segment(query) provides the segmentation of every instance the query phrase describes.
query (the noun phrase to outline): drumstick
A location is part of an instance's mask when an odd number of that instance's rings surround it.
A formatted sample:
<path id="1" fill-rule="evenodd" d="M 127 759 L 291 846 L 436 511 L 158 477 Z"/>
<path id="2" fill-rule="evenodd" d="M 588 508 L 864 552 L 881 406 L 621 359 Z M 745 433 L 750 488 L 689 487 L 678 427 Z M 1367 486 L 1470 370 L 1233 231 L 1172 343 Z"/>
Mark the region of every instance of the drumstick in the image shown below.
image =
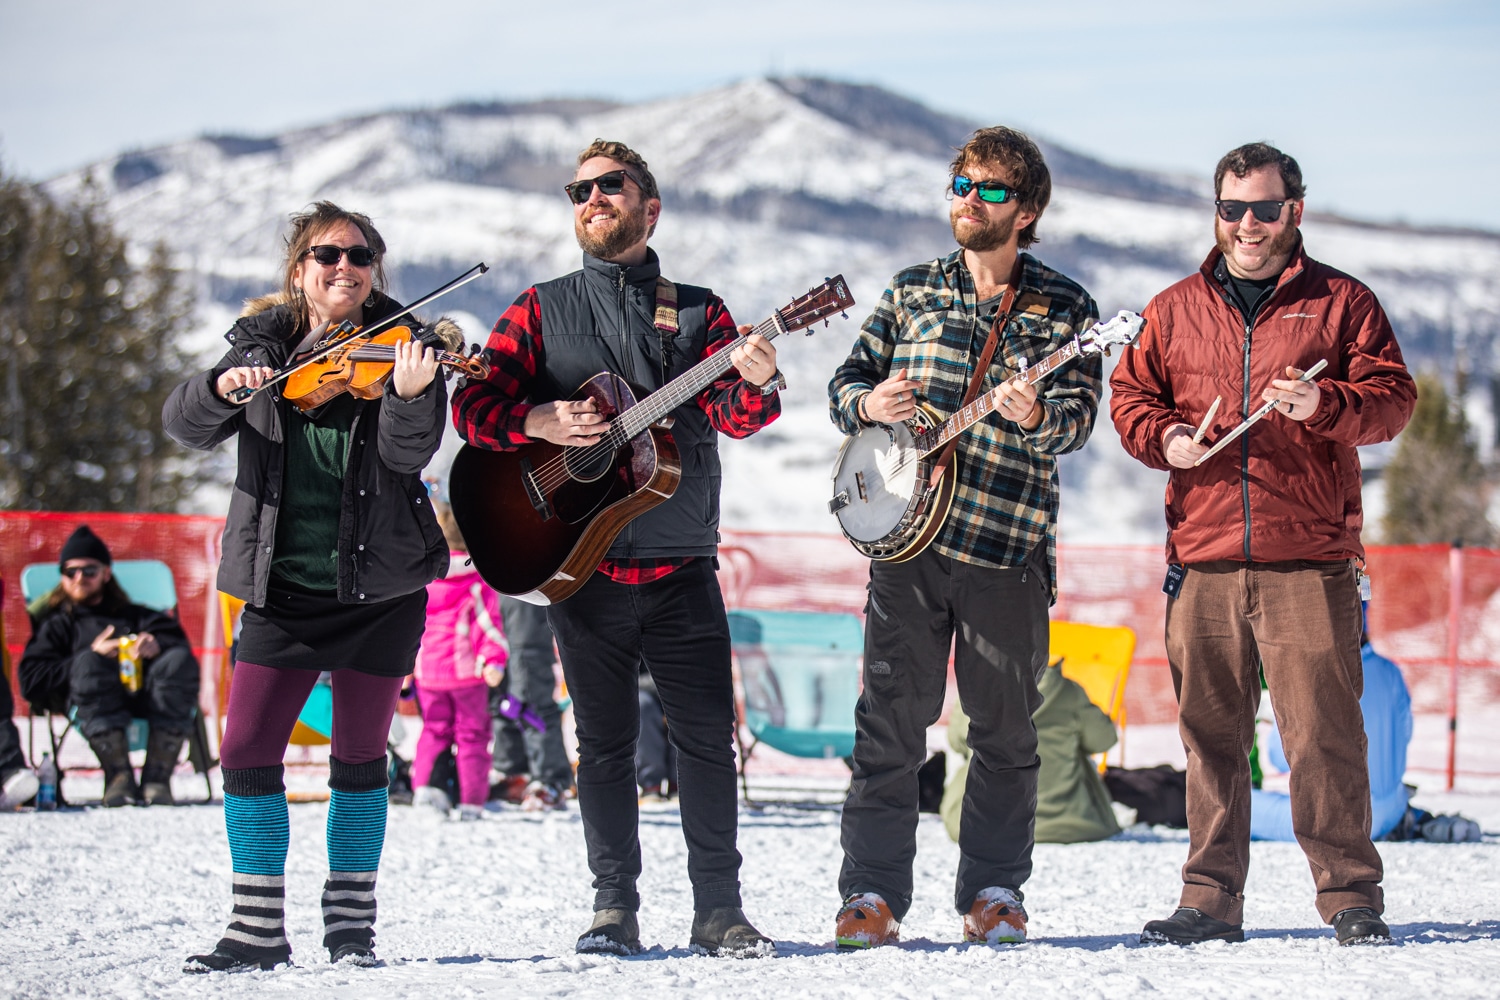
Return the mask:
<path id="1" fill-rule="evenodd" d="M 1275 407 L 1279 400 L 1270 400 L 1258 409 L 1205 453 L 1194 463 L 1194 467 L 1200 466 L 1205 461 L 1243 433 L 1252 425 L 1261 419 Z M 1328 365 L 1327 359 L 1320 359 L 1317 363 L 1298 376 L 1298 381 L 1309 382 Z"/>
<path id="2" fill-rule="evenodd" d="M 1218 395 L 1210 407 L 1195 433 L 1192 439 L 1193 443 L 1200 443 L 1208 428 L 1222 401 L 1222 395 Z"/>

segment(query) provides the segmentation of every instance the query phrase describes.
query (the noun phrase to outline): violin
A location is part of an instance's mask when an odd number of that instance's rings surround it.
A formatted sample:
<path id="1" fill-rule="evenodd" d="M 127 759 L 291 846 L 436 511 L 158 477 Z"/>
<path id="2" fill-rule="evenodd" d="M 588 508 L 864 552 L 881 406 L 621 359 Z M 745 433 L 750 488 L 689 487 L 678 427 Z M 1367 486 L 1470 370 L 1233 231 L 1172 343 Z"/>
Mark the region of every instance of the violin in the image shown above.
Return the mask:
<path id="1" fill-rule="evenodd" d="M 357 398 L 371 399 L 380 397 L 394 369 L 397 343 L 412 341 L 412 330 L 406 326 L 394 326 L 373 336 L 363 335 L 356 331 L 346 334 L 334 348 L 319 358 L 299 365 L 287 375 L 281 395 L 300 410 L 310 410 L 345 392 Z M 476 354 L 466 356 L 441 350 L 436 353 L 439 364 L 457 369 L 472 378 L 482 380 L 488 376 L 490 367 Z"/>
<path id="2" fill-rule="evenodd" d="M 384 382 L 394 369 L 395 343 L 411 339 L 411 329 L 394 325 L 396 321 L 487 272 L 488 266 L 481 262 L 468 271 L 401 310 L 363 330 L 346 321 L 325 337 L 311 355 L 280 369 L 258 387 L 242 386 L 232 390 L 224 397 L 231 403 L 242 405 L 258 393 L 310 370 L 311 384 L 303 383 L 304 391 L 297 396 L 287 393 L 287 398 L 304 410 L 311 409 L 346 390 L 361 398 L 375 398 L 384 391 Z M 489 367 L 478 357 L 477 345 L 469 357 L 439 351 L 439 362 L 481 379 L 488 375 Z M 341 358 L 340 366 L 330 374 L 329 358 L 336 355 Z"/>

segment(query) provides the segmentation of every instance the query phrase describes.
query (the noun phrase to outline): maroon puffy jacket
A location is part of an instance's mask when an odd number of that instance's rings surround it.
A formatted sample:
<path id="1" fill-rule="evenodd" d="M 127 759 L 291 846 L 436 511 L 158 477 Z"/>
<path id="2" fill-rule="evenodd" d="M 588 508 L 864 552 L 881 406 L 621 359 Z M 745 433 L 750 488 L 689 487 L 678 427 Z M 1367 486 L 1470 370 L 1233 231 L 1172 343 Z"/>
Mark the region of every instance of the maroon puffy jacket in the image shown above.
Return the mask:
<path id="1" fill-rule="evenodd" d="M 1361 473 L 1355 446 L 1391 440 L 1405 426 L 1415 405 L 1416 391 L 1387 318 L 1373 293 L 1359 281 L 1308 257 L 1300 245 L 1250 328 L 1213 275 L 1222 254 L 1215 248 L 1197 273 L 1159 293 L 1144 310 L 1147 323 L 1137 350 L 1128 350 L 1111 376 L 1111 414 L 1126 451 L 1150 467 L 1171 470 L 1166 500 L 1168 562 L 1334 560 L 1362 556 Z M 1162 449 L 1162 434 L 1176 422 L 1197 426 L 1218 394 L 1224 399 L 1204 441 L 1216 441 L 1262 404 L 1261 393 L 1290 366 L 1305 370 L 1323 358 L 1329 363 L 1316 382 L 1321 391 L 1317 412 L 1299 424 L 1273 411 L 1199 468 L 1169 468 Z"/>

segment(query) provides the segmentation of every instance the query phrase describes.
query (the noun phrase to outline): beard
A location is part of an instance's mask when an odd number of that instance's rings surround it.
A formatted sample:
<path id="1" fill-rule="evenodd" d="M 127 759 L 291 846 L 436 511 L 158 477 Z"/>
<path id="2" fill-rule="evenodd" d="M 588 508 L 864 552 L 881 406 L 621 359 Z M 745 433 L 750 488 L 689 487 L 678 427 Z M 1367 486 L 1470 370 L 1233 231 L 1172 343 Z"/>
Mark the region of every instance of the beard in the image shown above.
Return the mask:
<path id="1" fill-rule="evenodd" d="M 965 206 L 956 200 L 950 212 L 950 223 L 955 240 L 964 249 L 980 253 L 991 251 L 1006 245 L 1011 239 L 1014 233 L 1014 219 L 994 219 L 978 224 L 967 222 L 960 223 L 959 215 L 963 213 Z"/>
<path id="2" fill-rule="evenodd" d="M 1265 242 L 1266 262 L 1273 263 L 1280 259 L 1284 267 L 1298 238 L 1299 229 L 1296 225 L 1288 224 L 1278 233 Z M 1235 240 L 1216 219 L 1214 223 L 1216 246 L 1226 259 L 1234 261 Z"/>
<path id="3" fill-rule="evenodd" d="M 648 226 L 644 202 L 616 209 L 616 214 L 611 221 L 601 226 L 587 227 L 584 217 L 591 212 L 575 217 L 575 235 L 578 243 L 585 252 L 602 260 L 611 260 L 639 242 L 647 235 Z"/>

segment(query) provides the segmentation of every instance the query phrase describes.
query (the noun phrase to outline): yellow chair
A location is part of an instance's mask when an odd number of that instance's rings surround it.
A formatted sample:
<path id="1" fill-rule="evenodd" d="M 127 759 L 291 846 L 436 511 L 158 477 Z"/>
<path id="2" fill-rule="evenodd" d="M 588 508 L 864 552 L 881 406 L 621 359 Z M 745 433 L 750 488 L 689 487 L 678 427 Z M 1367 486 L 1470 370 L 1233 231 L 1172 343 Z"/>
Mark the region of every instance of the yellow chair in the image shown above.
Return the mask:
<path id="1" fill-rule="evenodd" d="M 219 592 L 223 641 L 225 645 L 225 654 L 221 664 L 218 689 L 220 693 L 219 717 L 221 721 L 220 737 L 222 742 L 222 721 L 225 716 L 233 666 L 228 651 L 234 636 L 237 624 L 246 602 L 228 593 Z M 304 746 L 330 745 L 330 735 L 319 731 L 299 717 L 289 741 L 289 745 Z M 316 697 L 321 692 L 315 692 L 309 698 L 309 707 L 305 705 L 302 715 L 306 717 L 320 714 L 318 708 L 327 709 L 327 698 L 320 699 Z"/>
<path id="2" fill-rule="evenodd" d="M 1108 715 L 1119 733 L 1120 759 L 1123 765 L 1126 721 L 1125 689 L 1136 640 L 1135 632 L 1127 627 L 1106 627 L 1066 621 L 1051 621 L 1050 626 L 1050 663 L 1061 661 L 1062 674 L 1082 686 L 1090 700 Z M 1104 755 L 1100 756 L 1100 771 L 1104 769 Z"/>

